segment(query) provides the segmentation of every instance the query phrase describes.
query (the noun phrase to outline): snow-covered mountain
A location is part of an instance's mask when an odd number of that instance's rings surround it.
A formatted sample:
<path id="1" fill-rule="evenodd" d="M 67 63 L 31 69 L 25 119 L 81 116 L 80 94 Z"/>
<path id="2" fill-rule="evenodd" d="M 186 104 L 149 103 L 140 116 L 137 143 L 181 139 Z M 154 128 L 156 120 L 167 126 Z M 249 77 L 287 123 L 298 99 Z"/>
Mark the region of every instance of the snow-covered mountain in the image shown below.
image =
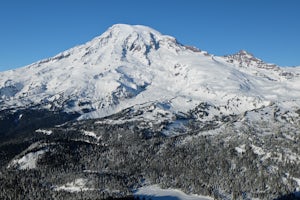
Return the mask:
<path id="1" fill-rule="evenodd" d="M 173 37 L 164 35 L 148 27 L 118 24 L 113 26 L 100 36 L 86 43 L 63 52 L 52 58 L 46 59 L 25 67 L 0 73 L 0 186 L 0 199 L 43 199 L 51 197 L 55 199 L 104 199 L 129 197 L 134 194 L 154 198 L 153 193 L 172 198 L 197 198 L 169 188 L 177 188 L 188 194 L 206 195 L 218 199 L 288 199 L 299 197 L 300 185 L 299 165 L 300 161 L 300 67 L 283 67 L 266 63 L 253 55 L 243 50 L 233 55 L 215 56 L 199 49 L 181 44 Z"/>
<path id="2" fill-rule="evenodd" d="M 300 87 L 300 68 L 284 68 L 271 64 L 267 64 L 245 51 L 241 51 L 236 54 L 223 57 L 209 55 L 205 52 L 194 48 L 182 45 L 173 37 L 164 35 L 146 26 L 117 24 L 110 28 L 100 36 L 86 43 L 63 52 L 52 58 L 46 59 L 25 67 L 0 73 L 0 105 L 1 109 L 16 107 L 25 107 L 37 105 L 50 110 L 62 109 L 68 112 L 82 112 L 81 118 L 94 118 L 106 116 L 132 106 L 156 103 L 162 104 L 164 109 L 173 113 L 188 112 L 203 102 L 217 106 L 221 113 L 236 114 L 268 105 L 272 102 L 291 101 L 299 106 Z"/>

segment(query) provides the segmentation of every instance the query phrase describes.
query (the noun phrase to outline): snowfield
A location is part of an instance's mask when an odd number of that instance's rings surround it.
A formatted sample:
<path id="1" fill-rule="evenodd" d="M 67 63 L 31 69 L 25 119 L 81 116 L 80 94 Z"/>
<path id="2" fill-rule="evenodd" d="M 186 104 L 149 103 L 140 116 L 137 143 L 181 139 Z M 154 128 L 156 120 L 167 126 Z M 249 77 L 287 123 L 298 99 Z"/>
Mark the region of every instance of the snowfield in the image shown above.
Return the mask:
<path id="1" fill-rule="evenodd" d="M 52 131 L 50 130 L 37 129 L 35 132 L 37 133 L 41 133 L 47 135 L 51 135 L 52 133 Z"/>
<path id="2" fill-rule="evenodd" d="M 42 156 L 47 150 L 48 149 L 43 149 L 35 152 L 31 152 L 26 154 L 22 157 L 20 159 L 16 159 L 12 160 L 8 167 L 9 168 L 14 167 L 18 167 L 18 169 L 22 170 L 35 169 L 37 166 L 37 162 L 40 156 Z"/>
<path id="3" fill-rule="evenodd" d="M 66 183 L 66 184 L 61 186 L 55 187 L 55 190 L 58 191 L 63 190 L 69 192 L 81 192 L 83 191 L 96 190 L 93 188 L 86 187 L 86 185 L 88 181 L 89 180 L 80 178 L 78 179 L 77 179 L 72 182 Z"/>
<path id="4" fill-rule="evenodd" d="M 179 190 L 175 189 L 162 189 L 157 185 L 153 185 L 149 186 L 145 186 L 138 189 L 134 194 L 140 198 L 141 199 L 145 198 L 147 200 L 151 200 L 149 199 L 156 200 L 212 200 L 212 198 L 204 196 L 194 195 L 189 195 Z"/>

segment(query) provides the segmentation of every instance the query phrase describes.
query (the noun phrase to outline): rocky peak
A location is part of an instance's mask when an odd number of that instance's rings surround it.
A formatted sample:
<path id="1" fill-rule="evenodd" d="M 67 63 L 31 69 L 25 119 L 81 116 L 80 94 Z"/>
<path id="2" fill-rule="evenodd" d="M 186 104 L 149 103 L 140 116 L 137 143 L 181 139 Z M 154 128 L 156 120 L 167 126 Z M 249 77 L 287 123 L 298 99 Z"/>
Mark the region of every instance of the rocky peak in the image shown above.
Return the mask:
<path id="1" fill-rule="evenodd" d="M 224 56 L 227 61 L 227 62 L 235 64 L 239 66 L 240 67 L 250 67 L 266 69 L 272 69 L 278 71 L 279 69 L 278 65 L 266 63 L 260 59 L 256 57 L 251 53 L 250 53 L 245 50 L 240 50 L 239 52 L 235 54 L 229 55 Z"/>

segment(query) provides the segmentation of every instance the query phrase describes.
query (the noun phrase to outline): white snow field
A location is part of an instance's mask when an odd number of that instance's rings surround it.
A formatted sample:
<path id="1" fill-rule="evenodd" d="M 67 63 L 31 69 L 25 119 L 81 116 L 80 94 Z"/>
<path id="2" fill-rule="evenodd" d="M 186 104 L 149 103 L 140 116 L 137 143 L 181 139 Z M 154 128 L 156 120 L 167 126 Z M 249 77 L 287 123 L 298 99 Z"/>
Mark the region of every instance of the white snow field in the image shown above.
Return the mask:
<path id="1" fill-rule="evenodd" d="M 135 192 L 135 196 L 137 196 L 141 199 L 150 200 L 148 199 L 155 200 L 212 200 L 212 198 L 204 196 L 194 195 L 189 195 L 179 190 L 175 189 L 162 189 L 157 185 L 152 185 L 150 186 L 145 186 L 140 188 Z"/>

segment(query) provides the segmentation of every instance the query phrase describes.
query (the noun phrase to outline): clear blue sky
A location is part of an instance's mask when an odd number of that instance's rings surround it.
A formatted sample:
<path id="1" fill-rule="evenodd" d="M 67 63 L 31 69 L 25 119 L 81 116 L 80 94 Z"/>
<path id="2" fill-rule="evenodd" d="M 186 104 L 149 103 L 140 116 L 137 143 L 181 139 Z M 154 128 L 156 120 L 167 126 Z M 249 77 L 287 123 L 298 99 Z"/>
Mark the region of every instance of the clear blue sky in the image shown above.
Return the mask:
<path id="1" fill-rule="evenodd" d="M 1 0 L 0 5 L 0 71 L 25 66 L 41 59 L 53 56 L 60 52 L 76 45 L 84 43 L 101 34 L 108 28 L 116 23 L 137 24 L 147 25 L 165 34 L 174 36 L 183 44 L 192 45 L 216 55 L 232 54 L 241 49 L 247 50 L 263 60 L 285 66 L 300 66 L 300 0 L 150 0 L 146 1 L 140 0 L 12 0 Z"/>

